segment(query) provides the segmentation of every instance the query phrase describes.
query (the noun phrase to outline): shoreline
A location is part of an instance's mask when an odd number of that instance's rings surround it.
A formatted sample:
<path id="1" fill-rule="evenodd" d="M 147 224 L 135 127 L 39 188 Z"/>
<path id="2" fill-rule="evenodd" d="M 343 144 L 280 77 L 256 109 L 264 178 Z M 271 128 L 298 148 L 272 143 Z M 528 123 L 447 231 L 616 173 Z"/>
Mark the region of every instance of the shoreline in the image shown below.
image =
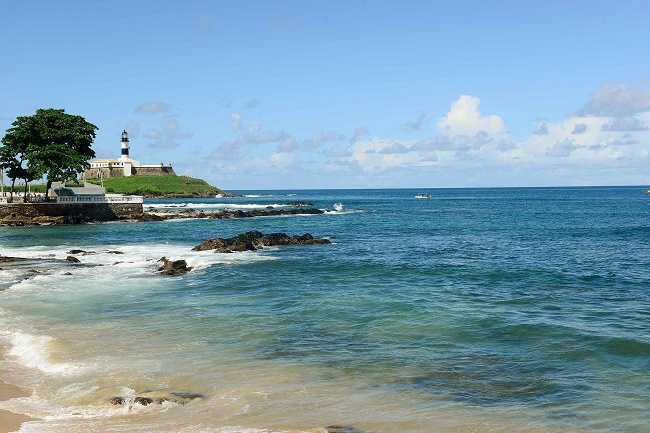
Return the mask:
<path id="1" fill-rule="evenodd" d="M 2 409 L 0 409 L 0 433 L 9 433 L 18 431 L 23 423 L 35 419 L 28 416 Z M 0 401 L 4 401 L 19 397 L 27 397 L 31 395 L 30 393 L 17 386 L 5 383 L 4 381 L 0 379 Z"/>
<path id="2" fill-rule="evenodd" d="M 0 433 L 10 433 L 18 431 L 21 427 L 22 423 L 34 420 L 34 418 L 18 413 L 3 409 L 0 409 Z M 5 382 L 4 380 L 0 378 L 0 401 L 6 401 L 13 398 L 24 397 L 29 397 L 32 393 L 22 388 Z M 7 353 L 8 347 L 1 342 L 0 343 L 0 359 L 4 358 L 4 355 Z M 0 377 L 4 371 L 4 370 L 0 368 Z"/>

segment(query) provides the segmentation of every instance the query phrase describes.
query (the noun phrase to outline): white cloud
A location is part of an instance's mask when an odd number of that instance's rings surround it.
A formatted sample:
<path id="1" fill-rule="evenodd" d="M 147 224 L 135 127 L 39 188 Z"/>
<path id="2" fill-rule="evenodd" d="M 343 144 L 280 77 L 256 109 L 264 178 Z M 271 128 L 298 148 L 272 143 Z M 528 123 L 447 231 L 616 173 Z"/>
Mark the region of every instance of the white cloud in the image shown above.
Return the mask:
<path id="1" fill-rule="evenodd" d="M 408 132 L 415 131 L 419 131 L 422 127 L 428 120 L 427 120 L 425 112 L 423 111 L 415 121 L 406 123 L 402 128 L 403 131 Z"/>
<path id="2" fill-rule="evenodd" d="M 545 122 L 544 122 L 540 124 L 537 130 L 533 131 L 533 134 L 540 135 L 548 135 L 549 131 L 548 128 L 548 124 Z"/>
<path id="3" fill-rule="evenodd" d="M 236 160 L 242 171 L 272 163 L 275 171 L 263 167 L 268 173 L 290 173 L 292 167 L 310 168 L 304 182 L 316 172 L 325 175 L 333 185 L 366 187 L 434 185 L 451 186 L 563 185 L 617 183 L 649 183 L 650 179 L 646 169 L 650 162 L 650 148 L 645 149 L 650 141 L 650 110 L 623 116 L 615 97 L 609 110 L 601 105 L 601 113 L 609 112 L 617 115 L 573 114 L 559 120 L 536 120 L 535 130 L 522 137 L 511 136 L 500 116 L 482 114 L 479 110 L 480 99 L 465 94 L 452 103 L 449 112 L 436 123 L 441 131 L 424 139 L 407 140 L 402 137 L 372 137 L 365 126 L 346 134 L 349 140 L 339 133 L 332 131 L 314 133 L 306 139 L 298 139 L 284 130 L 262 132 L 259 123 L 249 122 L 245 127 L 240 116 L 238 120 L 240 127 L 235 137 L 225 141 L 214 150 L 212 156 L 223 161 Z M 423 125 L 427 117 L 423 114 L 409 126 Z M 400 131 L 400 125 L 392 125 L 394 131 Z M 636 111 L 644 106 L 636 102 Z M 402 125 L 403 132 L 410 129 Z M 271 143 L 275 146 L 260 146 Z M 306 187 L 314 186 L 305 182 Z"/>
<path id="4" fill-rule="evenodd" d="M 169 104 L 162 102 L 152 102 L 150 103 L 144 103 L 139 106 L 135 109 L 135 112 L 140 113 L 145 113 L 149 114 L 162 113 L 170 111 L 171 107 Z"/>
<path id="5" fill-rule="evenodd" d="M 304 141 L 304 147 L 311 150 L 316 149 L 325 143 L 337 141 L 341 141 L 345 139 L 342 135 L 332 131 L 327 132 L 321 132 L 313 134 L 311 138 Z"/>
<path id="6" fill-rule="evenodd" d="M 146 138 L 151 139 L 155 139 L 153 140 L 159 139 L 162 137 L 162 133 L 159 130 L 155 129 L 151 129 L 143 136 Z"/>
<path id="7" fill-rule="evenodd" d="M 237 113 L 231 113 L 231 126 L 234 131 L 239 131 L 243 129 L 241 119 L 241 115 Z"/>
<path id="8" fill-rule="evenodd" d="M 482 116 L 478 108 L 480 102 L 479 98 L 467 95 L 462 95 L 458 100 L 453 103 L 450 110 L 447 115 L 440 119 L 437 124 L 438 128 L 447 132 L 451 135 L 473 135 L 480 131 L 484 131 L 489 134 L 495 136 L 505 135 L 507 132 L 502 119 L 497 115 Z"/>
<path id="9" fill-rule="evenodd" d="M 579 123 L 575 125 L 573 130 L 571 133 L 572 135 L 581 134 L 585 133 L 587 131 L 588 127 L 585 123 Z"/>
<path id="10" fill-rule="evenodd" d="M 557 143 L 551 148 L 546 151 L 547 156 L 562 157 L 568 157 L 572 152 L 578 148 L 574 141 L 569 139 L 566 139 L 561 142 Z"/>
<path id="11" fill-rule="evenodd" d="M 149 147 L 163 149 L 170 149 L 178 147 L 179 145 L 176 140 L 191 138 L 193 134 L 189 133 L 181 132 L 177 119 L 172 116 L 164 116 L 161 121 L 161 130 L 153 129 L 149 130 L 145 136 L 147 138 L 157 140 L 149 143 L 148 144 Z"/>
<path id="12" fill-rule="evenodd" d="M 412 150 L 408 148 L 402 144 L 397 142 L 393 142 L 393 143 L 379 151 L 378 153 L 383 154 L 396 154 L 407 153 L 411 151 Z"/>
<path id="13" fill-rule="evenodd" d="M 349 139 L 351 143 L 356 141 L 365 136 L 369 135 L 369 131 L 368 128 L 364 127 L 360 127 L 354 130 L 353 136 Z"/>
<path id="14" fill-rule="evenodd" d="M 344 157 L 348 157 L 352 155 L 352 151 L 350 149 L 341 147 L 339 146 L 335 146 L 330 148 L 329 148 L 325 151 L 325 155 L 329 157 L 340 158 Z"/>
<path id="15" fill-rule="evenodd" d="M 650 89 L 643 85 L 639 86 L 627 85 L 623 83 L 611 84 L 613 83 L 604 83 L 592 96 L 591 100 L 581 109 L 576 114 L 580 116 L 619 117 L 624 116 L 629 116 L 640 113 L 650 111 Z"/>
<path id="16" fill-rule="evenodd" d="M 617 118 L 603 125 L 601 128 L 602 131 L 621 131 L 625 132 L 636 131 L 644 131 L 650 129 L 646 125 L 637 118 L 631 117 L 625 117 L 623 118 Z"/>
<path id="17" fill-rule="evenodd" d="M 252 99 L 252 100 L 247 103 L 246 102 L 245 108 L 250 109 L 256 108 L 256 107 L 260 106 L 260 102 L 256 99 Z"/>

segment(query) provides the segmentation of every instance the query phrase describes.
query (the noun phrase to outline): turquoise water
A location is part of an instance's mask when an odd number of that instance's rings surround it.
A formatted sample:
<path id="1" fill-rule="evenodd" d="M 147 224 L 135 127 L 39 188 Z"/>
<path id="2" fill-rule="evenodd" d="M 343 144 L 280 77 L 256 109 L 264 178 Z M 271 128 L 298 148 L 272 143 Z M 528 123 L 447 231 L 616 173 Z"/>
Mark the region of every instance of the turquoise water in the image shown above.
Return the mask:
<path id="1" fill-rule="evenodd" d="M 183 220 L 148 223 L 123 223 L 60 227 L 0 227 L 0 255 L 49 259 L 0 272 L 0 333 L 5 353 L 0 379 L 34 389 L 34 396 L 0 403 L 2 407 L 42 419 L 25 425 L 21 431 L 322 431 L 327 425 L 345 425 L 352 431 L 378 432 L 437 431 L 644 432 L 650 424 L 650 199 L 640 187 L 517 189 L 250 191 L 242 198 L 199 200 L 154 200 L 144 203 L 155 210 L 183 206 L 196 209 L 275 207 L 289 201 L 310 201 L 329 212 L 321 215 L 225 220 Z M 208 238 L 232 236 L 250 230 L 329 237 L 333 245 L 269 248 L 255 252 L 223 254 L 191 252 L 191 248 Z M 193 390 L 207 397 L 184 406 L 114 408 L 104 403 L 108 396 L 136 394 L 148 389 Z M 186 260 L 195 269 L 181 277 L 155 276 L 156 261 L 162 256 Z M 73 247 L 96 253 L 79 256 L 82 266 L 60 262 Z M 413 198 L 422 191 L 432 194 L 431 200 Z"/>

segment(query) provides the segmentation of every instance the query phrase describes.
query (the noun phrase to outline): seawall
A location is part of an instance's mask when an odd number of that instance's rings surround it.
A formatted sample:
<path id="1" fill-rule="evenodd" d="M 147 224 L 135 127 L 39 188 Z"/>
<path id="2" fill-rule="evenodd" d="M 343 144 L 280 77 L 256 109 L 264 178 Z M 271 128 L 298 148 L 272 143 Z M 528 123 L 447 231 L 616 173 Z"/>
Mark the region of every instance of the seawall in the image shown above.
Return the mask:
<path id="1" fill-rule="evenodd" d="M 72 224 L 90 222 L 103 222 L 142 217 L 143 211 L 142 203 L 73 203 L 69 204 L 47 203 L 13 203 L 0 205 L 0 223 L 11 224 L 47 223 Z"/>

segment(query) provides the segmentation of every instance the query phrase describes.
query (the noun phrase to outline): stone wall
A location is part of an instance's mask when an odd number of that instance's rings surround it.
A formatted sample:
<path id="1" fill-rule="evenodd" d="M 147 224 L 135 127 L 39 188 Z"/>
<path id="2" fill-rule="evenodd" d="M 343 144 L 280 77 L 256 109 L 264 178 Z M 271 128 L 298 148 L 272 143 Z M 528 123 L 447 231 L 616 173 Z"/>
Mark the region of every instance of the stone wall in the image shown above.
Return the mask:
<path id="1" fill-rule="evenodd" d="M 132 167 L 132 175 L 151 176 L 177 176 L 172 166 L 153 166 L 145 167 L 139 166 L 141 167 Z M 108 179 L 109 178 L 124 177 L 124 167 L 104 167 L 102 168 L 92 168 L 85 171 L 85 177 L 88 179 L 96 179 L 100 178 L 100 170 L 104 179 Z"/>
<path id="2" fill-rule="evenodd" d="M 127 219 L 142 216 L 143 212 L 143 208 L 142 203 L 74 203 L 68 204 L 46 203 L 13 203 L 0 205 L 0 219 L 15 219 L 19 220 L 24 219 L 47 218 L 60 218 L 62 223 L 71 224 L 89 222 L 98 222 L 115 221 L 121 219 Z"/>
<path id="3" fill-rule="evenodd" d="M 102 174 L 103 178 L 107 178 L 124 177 L 124 167 L 119 167 L 111 168 L 105 167 L 103 168 L 92 168 L 85 171 L 85 177 L 88 179 L 100 179 L 100 171 Z"/>
<path id="4" fill-rule="evenodd" d="M 133 175 L 159 176 L 176 176 L 176 174 L 171 166 L 165 166 L 145 167 L 139 166 L 141 167 L 133 167 Z"/>

